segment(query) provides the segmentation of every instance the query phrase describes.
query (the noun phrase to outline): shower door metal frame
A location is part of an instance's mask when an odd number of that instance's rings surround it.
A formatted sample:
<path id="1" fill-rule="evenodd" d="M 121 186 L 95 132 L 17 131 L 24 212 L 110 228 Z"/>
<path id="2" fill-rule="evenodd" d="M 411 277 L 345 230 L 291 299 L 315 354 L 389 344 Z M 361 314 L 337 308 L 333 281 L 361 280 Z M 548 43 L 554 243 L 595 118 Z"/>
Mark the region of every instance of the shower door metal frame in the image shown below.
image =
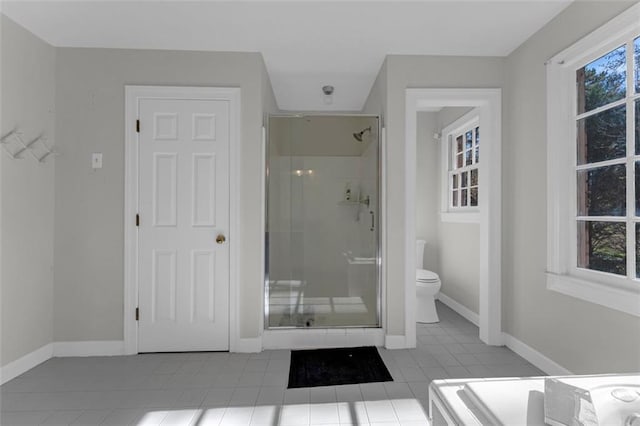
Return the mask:
<path id="1" fill-rule="evenodd" d="M 382 312 L 383 303 L 382 254 L 381 242 L 382 238 L 381 230 L 383 225 L 381 219 L 382 215 L 382 200 L 383 170 L 382 160 L 383 156 L 382 149 L 382 123 L 381 116 L 376 114 L 320 113 L 288 113 L 286 114 L 269 114 L 266 121 L 265 130 L 264 162 L 265 160 L 264 203 L 264 295 L 263 306 L 264 312 L 263 321 L 265 330 L 329 329 L 344 328 L 384 328 Z M 270 171 L 269 155 L 270 135 L 270 122 L 273 117 L 278 118 L 330 117 L 357 117 L 372 118 L 376 120 L 377 134 L 376 144 L 378 148 L 377 153 L 377 195 L 376 242 L 376 272 L 377 298 L 376 325 L 347 325 L 315 327 L 278 326 L 274 327 L 269 325 L 269 195 Z"/>

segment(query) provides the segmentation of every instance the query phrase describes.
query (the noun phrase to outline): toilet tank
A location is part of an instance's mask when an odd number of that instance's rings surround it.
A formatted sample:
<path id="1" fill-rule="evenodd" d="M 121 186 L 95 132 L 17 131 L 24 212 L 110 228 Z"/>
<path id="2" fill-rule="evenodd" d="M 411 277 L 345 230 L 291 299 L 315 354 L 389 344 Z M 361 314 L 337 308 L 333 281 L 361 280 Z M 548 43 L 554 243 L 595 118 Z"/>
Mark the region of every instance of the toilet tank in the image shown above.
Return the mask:
<path id="1" fill-rule="evenodd" d="M 424 269 L 424 249 L 426 244 L 426 240 L 417 240 L 416 243 L 416 269 Z"/>

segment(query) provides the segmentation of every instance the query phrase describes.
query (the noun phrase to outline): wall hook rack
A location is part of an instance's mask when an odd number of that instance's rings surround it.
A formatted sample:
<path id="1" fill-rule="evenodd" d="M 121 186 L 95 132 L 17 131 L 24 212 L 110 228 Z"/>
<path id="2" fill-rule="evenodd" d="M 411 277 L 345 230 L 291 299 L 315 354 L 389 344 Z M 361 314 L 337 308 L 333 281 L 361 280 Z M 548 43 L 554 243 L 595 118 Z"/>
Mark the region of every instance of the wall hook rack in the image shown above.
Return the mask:
<path id="1" fill-rule="evenodd" d="M 12 159 L 20 160 L 24 158 L 22 154 L 27 152 L 36 160 L 42 164 L 48 157 L 58 155 L 58 154 L 52 147 L 50 148 L 46 143 L 47 138 L 41 135 L 26 143 L 23 138 L 23 133 L 16 129 L 14 129 L 0 138 L 0 144 Z"/>

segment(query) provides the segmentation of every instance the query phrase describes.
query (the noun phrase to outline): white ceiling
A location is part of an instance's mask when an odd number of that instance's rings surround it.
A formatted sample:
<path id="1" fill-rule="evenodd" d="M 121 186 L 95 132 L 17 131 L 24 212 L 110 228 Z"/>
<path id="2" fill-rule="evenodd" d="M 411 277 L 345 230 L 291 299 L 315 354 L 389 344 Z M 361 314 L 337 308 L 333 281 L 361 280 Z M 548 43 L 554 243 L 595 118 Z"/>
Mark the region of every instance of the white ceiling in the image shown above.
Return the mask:
<path id="1" fill-rule="evenodd" d="M 566 7 L 573 0 L 513 0 L 491 1 L 478 0 L 406 1 L 205 1 L 3 1 L 2 12 L 54 46 L 257 52 L 263 54 L 279 106 L 282 110 L 315 111 L 331 110 L 356 111 L 361 109 L 385 56 L 391 54 L 506 56 Z M 327 106 L 323 101 L 321 87 L 327 84 L 334 85 L 333 103 Z"/>

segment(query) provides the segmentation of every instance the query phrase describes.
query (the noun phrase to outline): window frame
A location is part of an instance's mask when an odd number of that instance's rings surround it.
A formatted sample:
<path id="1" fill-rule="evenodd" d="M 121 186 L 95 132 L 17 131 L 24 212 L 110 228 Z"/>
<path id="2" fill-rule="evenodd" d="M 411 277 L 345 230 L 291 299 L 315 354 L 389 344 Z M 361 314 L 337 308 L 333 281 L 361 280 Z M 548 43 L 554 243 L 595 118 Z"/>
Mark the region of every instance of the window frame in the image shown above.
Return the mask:
<path id="1" fill-rule="evenodd" d="M 637 4 L 547 61 L 547 262 L 547 289 L 634 315 L 640 317 L 640 279 L 577 267 L 577 222 L 579 218 L 577 214 L 577 163 L 576 142 L 578 117 L 577 104 L 576 70 L 639 36 L 640 32 L 640 4 Z M 627 152 L 625 163 L 627 167 L 627 205 L 635 196 L 634 180 L 629 178 L 632 174 L 628 166 L 640 158 L 637 154 L 632 156 Z M 628 274 L 636 272 L 630 270 L 635 256 L 635 247 L 627 237 L 627 266 Z M 627 137 L 633 133 L 635 108 L 627 109 Z M 628 78 L 633 81 L 633 60 L 629 62 L 635 53 L 627 51 L 627 68 Z M 640 98 L 640 93 L 626 93 L 623 104 L 628 106 Z M 620 217 L 627 224 L 637 221 L 627 215 Z M 627 140 L 627 148 L 635 142 Z M 633 86 L 628 81 L 627 90 Z M 627 230 L 627 236 L 634 232 Z"/>
<path id="2" fill-rule="evenodd" d="M 478 162 L 473 162 L 470 166 L 464 165 L 459 169 L 453 169 L 456 154 L 454 148 L 456 135 L 465 134 L 467 130 L 473 130 L 475 135 L 475 129 L 480 126 L 480 112 L 479 108 L 475 108 L 442 129 L 441 135 L 440 152 L 441 157 L 440 162 L 440 189 L 441 197 L 440 218 L 442 222 L 476 223 L 480 223 L 480 194 L 483 185 L 480 179 L 482 163 Z M 451 175 L 456 173 L 456 170 L 467 169 L 469 176 L 468 189 L 471 189 L 470 180 L 470 173 L 473 168 L 478 170 L 478 206 L 453 206 L 452 200 Z M 476 147 L 474 138 L 472 150 Z M 465 150 L 467 149 L 463 149 L 463 159 Z M 474 160 L 476 155 L 472 153 Z M 482 138 L 482 130 L 480 132 Z"/>

